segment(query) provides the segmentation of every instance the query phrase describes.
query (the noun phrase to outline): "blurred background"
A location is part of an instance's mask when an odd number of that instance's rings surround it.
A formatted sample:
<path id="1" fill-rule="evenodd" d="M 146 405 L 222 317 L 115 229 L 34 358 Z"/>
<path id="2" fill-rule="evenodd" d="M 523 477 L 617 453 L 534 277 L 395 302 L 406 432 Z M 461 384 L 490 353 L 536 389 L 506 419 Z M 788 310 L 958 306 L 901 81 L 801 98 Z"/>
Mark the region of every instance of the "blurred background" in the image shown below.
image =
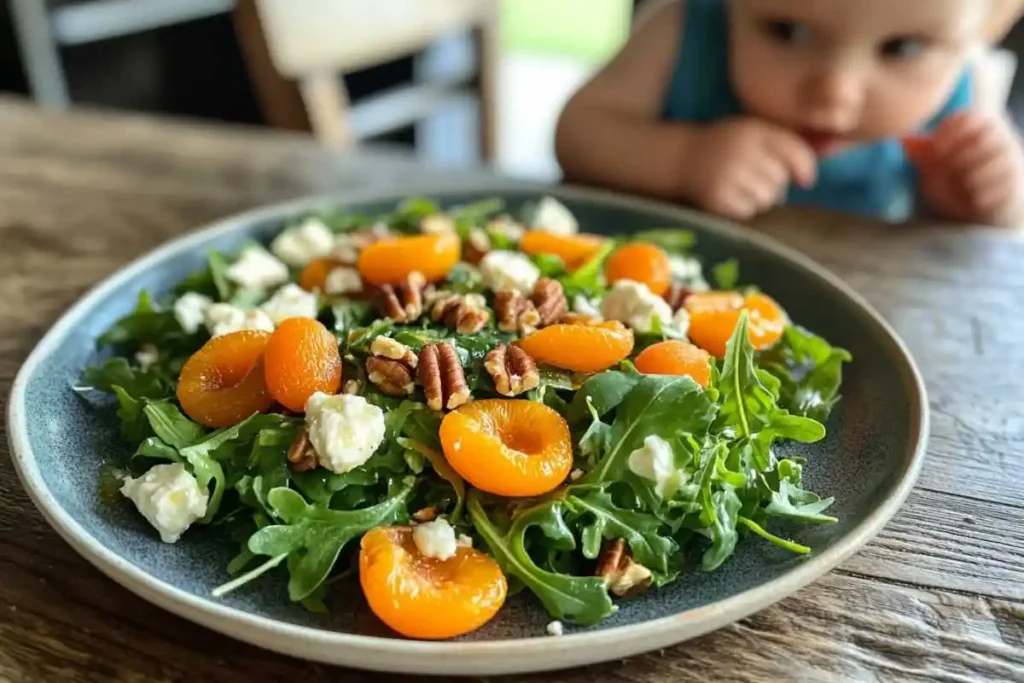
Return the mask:
<path id="1" fill-rule="evenodd" d="M 551 145 L 556 117 L 566 98 L 612 55 L 627 37 L 634 13 L 650 0 L 5 0 L 0 6 L 0 91 L 22 93 L 51 108 L 91 105 L 311 132 L 326 144 L 341 148 L 368 139 L 406 146 L 425 159 L 440 164 L 492 163 L 508 174 L 545 180 L 558 178 Z M 1019 71 L 1009 95 L 1011 110 L 1020 122 L 1024 117 L 1024 87 Z M 1019 56 L 1024 50 L 1024 27 L 1018 25 L 1004 45 Z"/>

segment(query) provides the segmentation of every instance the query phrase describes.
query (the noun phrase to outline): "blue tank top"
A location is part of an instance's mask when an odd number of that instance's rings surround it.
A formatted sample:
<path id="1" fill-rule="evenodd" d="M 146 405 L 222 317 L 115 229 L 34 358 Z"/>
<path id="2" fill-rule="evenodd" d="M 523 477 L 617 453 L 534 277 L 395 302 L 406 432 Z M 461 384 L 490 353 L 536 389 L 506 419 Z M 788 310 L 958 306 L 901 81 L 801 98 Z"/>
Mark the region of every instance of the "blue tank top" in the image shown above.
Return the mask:
<path id="1" fill-rule="evenodd" d="M 810 205 L 872 216 L 892 221 L 906 220 L 914 211 L 917 195 L 916 177 L 899 140 L 887 139 L 856 147 L 819 159 L 817 184 L 809 189 L 792 186 L 787 195 L 787 203 Z M 729 31 L 726 1 L 721 0 L 684 0 L 685 6 L 682 40 L 664 110 L 665 120 L 700 123 L 713 121 L 744 114 L 732 88 L 729 69 Z M 970 106 L 972 95 L 971 73 L 965 71 L 947 103 L 925 128 L 930 128 L 953 113 Z"/>

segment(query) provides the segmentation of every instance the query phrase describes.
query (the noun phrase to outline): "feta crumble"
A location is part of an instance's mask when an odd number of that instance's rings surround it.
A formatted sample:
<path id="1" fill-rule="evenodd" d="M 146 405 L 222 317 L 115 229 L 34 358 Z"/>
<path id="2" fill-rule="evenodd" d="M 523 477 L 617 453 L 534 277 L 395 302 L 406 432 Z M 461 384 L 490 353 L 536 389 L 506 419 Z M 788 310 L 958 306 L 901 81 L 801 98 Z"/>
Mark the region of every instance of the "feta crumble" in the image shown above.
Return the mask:
<path id="1" fill-rule="evenodd" d="M 454 529 L 445 518 L 441 517 L 418 525 L 413 528 L 413 540 L 420 553 L 425 557 L 443 560 L 449 559 L 455 555 L 458 547 L 458 543 Z"/>
<path id="2" fill-rule="evenodd" d="M 548 623 L 546 627 L 546 631 L 548 635 L 555 636 L 560 636 L 564 635 L 564 627 L 561 621 L 556 620 Z"/>
<path id="3" fill-rule="evenodd" d="M 605 318 L 621 321 L 638 333 L 649 333 L 653 331 L 655 319 L 663 326 L 671 324 L 673 315 L 671 307 L 663 298 L 653 294 L 645 284 L 629 280 L 618 280 L 602 300 L 602 312 Z"/>
<path id="4" fill-rule="evenodd" d="M 479 265 L 480 274 L 484 285 L 495 292 L 506 290 L 516 290 L 527 295 L 531 294 L 540 275 L 540 271 L 526 255 L 520 253 L 500 250 L 494 250 L 484 256 Z"/>
<path id="5" fill-rule="evenodd" d="M 531 222 L 535 229 L 558 235 L 566 236 L 575 234 L 579 232 L 579 224 L 575 217 L 565 205 L 552 197 L 544 197 L 538 203 Z"/>
<path id="6" fill-rule="evenodd" d="M 299 268 L 304 266 L 315 259 L 326 256 L 331 250 L 335 242 L 334 233 L 317 217 L 308 217 L 298 225 L 286 229 L 273 240 L 270 246 L 271 252 L 279 259 L 290 266 Z"/>
<path id="7" fill-rule="evenodd" d="M 206 512 L 209 496 L 208 491 L 200 486 L 194 476 L 180 463 L 155 465 L 139 478 L 125 477 L 120 492 L 133 502 L 138 510 L 158 532 L 162 541 L 168 543 L 175 543 L 192 523 L 201 518 Z"/>
<path id="8" fill-rule="evenodd" d="M 325 279 L 324 286 L 325 293 L 331 295 L 341 295 L 359 292 L 363 289 L 363 285 L 362 280 L 357 269 L 352 267 L 343 266 L 335 268 L 329 272 Z"/>
<path id="9" fill-rule="evenodd" d="M 288 283 L 279 288 L 260 308 L 268 316 L 275 326 L 290 318 L 316 318 L 318 311 L 318 301 L 316 295 L 303 289 L 294 283 Z"/>
<path id="10" fill-rule="evenodd" d="M 251 245 L 244 249 L 238 259 L 228 267 L 225 274 L 228 279 L 246 289 L 267 290 L 287 282 L 289 278 L 289 271 L 287 265 L 261 246 Z"/>
<path id="11" fill-rule="evenodd" d="M 674 313 L 670 323 L 671 327 L 679 337 L 687 337 L 690 323 L 690 317 L 687 310 L 683 307 L 682 307 Z"/>
<path id="12" fill-rule="evenodd" d="M 572 304 L 572 311 L 577 314 L 587 316 L 599 321 L 603 319 L 602 313 L 600 307 L 601 302 L 597 299 L 590 299 L 580 294 L 574 296 Z"/>
<path id="13" fill-rule="evenodd" d="M 214 303 L 207 309 L 205 317 L 205 324 L 211 336 L 216 337 L 235 332 L 245 330 L 272 332 L 275 328 L 274 323 L 268 315 L 260 309 L 246 310 L 227 303 Z"/>
<path id="14" fill-rule="evenodd" d="M 703 276 L 702 265 L 700 261 L 694 257 L 679 255 L 670 255 L 670 265 L 673 279 L 694 290 L 701 291 L 709 289 L 709 286 Z"/>
<path id="15" fill-rule="evenodd" d="M 380 408 L 369 403 L 362 396 L 343 394 L 331 396 L 317 391 L 308 400 L 305 406 L 306 420 L 308 435 L 320 465 L 335 473 L 345 473 L 365 463 L 373 454 L 384 440 L 385 430 L 384 414 Z"/>
<path id="16" fill-rule="evenodd" d="M 159 361 L 160 355 L 158 348 L 155 345 L 147 343 L 142 345 L 140 349 L 135 354 L 135 358 L 143 372 Z"/>
<path id="17" fill-rule="evenodd" d="M 206 311 L 214 303 L 209 297 L 193 292 L 187 292 L 177 299 L 172 307 L 176 319 L 186 334 L 195 334 L 204 323 Z"/>
<path id="18" fill-rule="evenodd" d="M 653 482 L 655 491 L 663 499 L 671 497 L 678 488 L 680 484 L 678 471 L 675 466 L 674 454 L 671 445 L 664 439 L 656 435 L 650 435 L 645 438 L 643 446 L 631 452 L 628 457 L 627 464 L 629 470 L 638 476 Z"/>

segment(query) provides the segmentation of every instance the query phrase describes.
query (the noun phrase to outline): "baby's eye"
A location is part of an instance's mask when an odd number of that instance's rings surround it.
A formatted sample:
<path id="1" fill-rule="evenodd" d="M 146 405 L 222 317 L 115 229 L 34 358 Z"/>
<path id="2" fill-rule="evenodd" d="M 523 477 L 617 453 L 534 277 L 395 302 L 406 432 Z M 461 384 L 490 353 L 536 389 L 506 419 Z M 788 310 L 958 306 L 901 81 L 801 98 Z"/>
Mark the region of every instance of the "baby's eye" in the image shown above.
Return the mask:
<path id="1" fill-rule="evenodd" d="M 810 39 L 811 35 L 810 30 L 806 25 L 796 21 L 780 19 L 773 19 L 764 22 L 764 29 L 766 34 L 778 42 L 788 45 L 799 46 L 806 44 Z"/>
<path id="2" fill-rule="evenodd" d="M 920 37 L 895 37 L 883 42 L 879 48 L 881 56 L 886 59 L 899 60 L 904 60 L 911 59 L 919 55 L 928 45 L 927 40 Z"/>

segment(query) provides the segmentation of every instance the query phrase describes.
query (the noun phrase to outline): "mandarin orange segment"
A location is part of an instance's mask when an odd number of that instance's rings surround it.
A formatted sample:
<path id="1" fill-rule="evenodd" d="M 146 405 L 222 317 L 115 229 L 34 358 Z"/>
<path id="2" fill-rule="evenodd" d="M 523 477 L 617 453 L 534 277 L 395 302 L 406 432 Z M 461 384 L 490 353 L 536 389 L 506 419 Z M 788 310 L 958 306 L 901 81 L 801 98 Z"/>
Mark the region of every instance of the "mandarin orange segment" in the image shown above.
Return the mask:
<path id="1" fill-rule="evenodd" d="M 371 610 L 388 626 L 406 637 L 433 640 L 455 637 L 478 629 L 494 617 L 504 603 L 507 593 L 507 582 L 496 562 L 486 554 L 470 547 L 460 547 L 452 558 L 442 560 L 425 557 L 418 550 L 412 538 L 412 530 L 407 527 L 378 527 L 365 534 L 361 541 L 359 557 L 360 584 Z"/>
<path id="2" fill-rule="evenodd" d="M 270 333 L 255 331 L 240 331 L 211 339 L 185 362 L 180 373 L 176 394 L 184 412 L 193 420 L 208 427 L 218 428 L 233 426 L 253 414 L 268 410 L 274 401 L 263 378 L 262 355 L 270 337 Z"/>
<path id="3" fill-rule="evenodd" d="M 688 336 L 698 345 L 720 359 L 725 356 L 727 343 L 737 324 L 742 310 L 748 311 L 749 323 L 749 338 L 753 347 L 759 350 L 772 346 L 780 339 L 788 323 L 786 313 L 772 298 L 760 293 L 752 293 L 745 297 L 735 292 L 703 292 L 690 295 L 684 305 L 690 317 Z"/>
<path id="4" fill-rule="evenodd" d="M 480 490 L 497 495 L 511 497 L 537 496 L 554 490 L 566 479 L 572 467 L 573 457 L 569 428 L 565 420 L 558 412 L 543 404 L 520 399 L 489 399 L 469 403 L 447 414 L 442 421 L 439 434 L 445 456 L 450 465 L 467 481 Z"/>
<path id="5" fill-rule="evenodd" d="M 549 232 L 538 230 L 532 230 L 526 232 L 520 243 L 520 249 L 527 254 L 533 256 L 548 254 L 558 256 L 563 262 L 568 270 L 573 270 L 583 265 L 595 255 L 605 243 L 605 239 L 595 235 L 582 234 L 572 235 L 557 235 Z"/>
<path id="6" fill-rule="evenodd" d="M 312 292 L 317 291 L 323 291 L 326 279 L 329 273 L 340 265 L 336 260 L 327 258 L 320 258 L 312 261 L 303 268 L 299 276 L 298 283 L 304 290 Z"/>
<path id="7" fill-rule="evenodd" d="M 420 271 L 429 283 L 443 279 L 461 258 L 461 241 L 454 232 L 431 235 L 406 236 L 378 241 L 363 249 L 358 260 L 358 270 L 363 279 L 374 285 L 399 284 L 413 271 Z"/>
<path id="8" fill-rule="evenodd" d="M 546 327 L 523 338 L 517 343 L 535 360 L 568 370 L 591 373 L 608 369 L 623 360 L 632 352 L 634 344 L 634 334 L 619 321 L 607 321 L 598 323 L 578 324 L 557 324 Z"/>
<path id="9" fill-rule="evenodd" d="M 634 364 L 639 372 L 646 374 L 689 376 L 702 387 L 708 387 L 711 377 L 711 357 L 708 352 L 692 344 L 679 340 L 667 340 L 652 345 L 643 350 L 635 359 Z"/>
<path id="10" fill-rule="evenodd" d="M 605 265 L 605 274 L 610 284 L 620 280 L 630 280 L 645 284 L 654 295 L 662 296 L 667 292 L 672 280 L 671 262 L 664 250 L 653 244 L 641 242 L 632 242 L 619 247 L 610 257 Z"/>
<path id="11" fill-rule="evenodd" d="M 302 412 L 309 397 L 316 392 L 336 394 L 340 386 L 342 367 L 337 341 L 324 325 L 311 318 L 291 318 L 282 322 L 271 335 L 264 351 L 264 376 L 271 395 L 282 405 L 295 412 Z"/>

